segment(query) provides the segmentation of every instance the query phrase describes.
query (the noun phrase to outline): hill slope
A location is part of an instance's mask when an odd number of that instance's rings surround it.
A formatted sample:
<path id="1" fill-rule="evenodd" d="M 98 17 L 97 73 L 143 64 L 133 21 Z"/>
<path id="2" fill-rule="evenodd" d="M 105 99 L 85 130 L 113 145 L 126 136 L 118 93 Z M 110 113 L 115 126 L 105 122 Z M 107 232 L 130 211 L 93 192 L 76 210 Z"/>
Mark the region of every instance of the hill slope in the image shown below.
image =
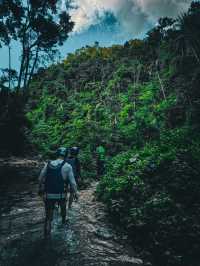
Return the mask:
<path id="1" fill-rule="evenodd" d="M 151 260 L 153 265 L 171 265 L 192 266 L 199 265 L 200 259 L 198 251 L 200 233 L 199 222 L 200 200 L 200 126 L 199 122 L 200 98 L 200 80 L 199 47 L 195 46 L 192 37 L 186 34 L 189 21 L 195 37 L 199 40 L 197 20 L 200 16 L 200 5 L 194 3 L 186 15 L 179 19 L 179 23 L 169 19 L 160 20 L 159 25 L 150 32 L 145 40 L 133 40 L 128 42 L 123 46 L 115 46 L 108 48 L 100 48 L 97 43 L 94 47 L 85 47 L 70 55 L 62 63 L 40 71 L 32 82 L 27 109 L 27 118 L 32 124 L 32 129 L 27 136 L 37 149 L 48 157 L 58 145 L 72 146 L 77 145 L 81 147 L 81 160 L 83 164 L 83 179 L 96 178 L 96 147 L 101 144 L 106 150 L 106 169 L 98 187 L 97 196 L 107 204 L 110 215 L 128 234 L 136 246 L 145 251 L 144 256 Z"/>

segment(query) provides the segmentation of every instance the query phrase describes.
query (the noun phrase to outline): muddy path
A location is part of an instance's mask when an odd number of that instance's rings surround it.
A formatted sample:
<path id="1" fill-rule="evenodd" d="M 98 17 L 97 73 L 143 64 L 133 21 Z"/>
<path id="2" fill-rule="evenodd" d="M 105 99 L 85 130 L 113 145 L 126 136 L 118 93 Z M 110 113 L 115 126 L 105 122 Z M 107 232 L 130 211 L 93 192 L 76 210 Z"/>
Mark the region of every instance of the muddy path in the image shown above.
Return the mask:
<path id="1" fill-rule="evenodd" d="M 78 266 L 103 265 L 108 266 L 135 265 L 143 265 L 141 260 L 138 259 L 133 249 L 126 242 L 112 227 L 108 222 L 103 204 L 96 201 L 94 194 L 97 183 L 93 183 L 90 187 L 80 192 L 79 202 L 73 204 L 73 208 L 67 212 L 69 220 L 67 225 L 62 226 L 59 210 L 55 209 L 51 240 L 46 241 L 43 237 L 44 211 L 42 199 L 38 197 L 36 180 L 34 179 L 19 182 L 8 187 L 1 187 L 0 192 L 0 266 Z"/>

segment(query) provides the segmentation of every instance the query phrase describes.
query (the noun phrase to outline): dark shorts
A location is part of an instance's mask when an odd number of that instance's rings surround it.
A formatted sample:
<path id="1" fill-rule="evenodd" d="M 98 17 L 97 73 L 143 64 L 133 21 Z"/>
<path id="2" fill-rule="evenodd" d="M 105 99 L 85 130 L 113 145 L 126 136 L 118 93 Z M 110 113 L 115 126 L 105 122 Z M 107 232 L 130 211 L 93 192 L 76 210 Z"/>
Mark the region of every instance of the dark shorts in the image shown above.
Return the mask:
<path id="1" fill-rule="evenodd" d="M 58 204 L 61 210 L 61 215 L 64 220 L 66 216 L 66 199 L 46 199 L 45 202 L 45 209 L 46 219 L 48 220 L 52 220 L 53 218 L 53 214 L 55 207 L 56 204 Z"/>
<path id="2" fill-rule="evenodd" d="M 105 161 L 98 159 L 97 160 L 96 164 L 97 162 L 97 177 L 99 178 L 104 175 L 105 169 Z"/>
<path id="3" fill-rule="evenodd" d="M 74 192 L 74 191 L 71 185 L 68 185 L 67 190 L 68 193 L 73 194 Z"/>

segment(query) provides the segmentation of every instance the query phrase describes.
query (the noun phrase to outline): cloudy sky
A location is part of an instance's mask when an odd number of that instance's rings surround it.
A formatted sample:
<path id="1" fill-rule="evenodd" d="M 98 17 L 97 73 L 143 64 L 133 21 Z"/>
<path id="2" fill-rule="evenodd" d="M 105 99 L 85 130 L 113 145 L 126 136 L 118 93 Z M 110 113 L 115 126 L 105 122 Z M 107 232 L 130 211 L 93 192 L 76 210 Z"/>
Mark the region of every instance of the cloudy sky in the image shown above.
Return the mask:
<path id="1" fill-rule="evenodd" d="M 182 12 L 186 11 L 192 1 L 190 0 L 74 0 L 72 4 L 73 8 L 70 11 L 72 19 L 75 23 L 75 26 L 73 32 L 68 40 L 61 49 L 62 58 L 66 56 L 66 54 L 86 45 L 90 45 L 97 41 L 103 46 L 108 46 L 117 43 L 124 43 L 126 40 L 136 38 L 143 38 L 148 30 L 154 26 L 159 18 L 164 16 L 175 17 Z M 7 67 L 8 59 L 8 48 L 4 48 L 0 50 L 0 67 Z M 12 56 L 13 54 L 12 66 L 17 67 L 18 63 L 19 48 L 16 43 L 12 45 Z M 67 4 L 70 0 L 61 0 L 61 9 L 65 9 Z"/>

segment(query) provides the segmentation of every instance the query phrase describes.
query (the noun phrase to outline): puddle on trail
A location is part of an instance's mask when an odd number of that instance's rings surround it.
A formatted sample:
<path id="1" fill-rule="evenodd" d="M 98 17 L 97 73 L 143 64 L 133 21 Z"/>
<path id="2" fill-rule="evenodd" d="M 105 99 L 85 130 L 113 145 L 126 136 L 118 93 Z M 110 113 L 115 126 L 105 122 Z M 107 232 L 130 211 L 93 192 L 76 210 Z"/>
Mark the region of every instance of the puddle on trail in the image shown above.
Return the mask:
<path id="1" fill-rule="evenodd" d="M 130 246 L 126 246 L 119 238 L 106 219 L 103 205 L 95 200 L 93 195 L 96 184 L 85 190 L 80 192 L 80 198 L 78 203 L 74 203 L 72 210 L 68 211 L 69 223 L 62 227 L 59 210 L 55 210 L 52 231 L 52 239 L 47 241 L 43 239 L 44 210 L 42 200 L 36 195 L 36 185 L 32 183 L 28 185 L 17 186 L 10 188 L 9 191 L 0 191 L 0 266 L 91 266 L 115 266 L 142 265 L 142 261 L 135 258 L 134 252 Z"/>

